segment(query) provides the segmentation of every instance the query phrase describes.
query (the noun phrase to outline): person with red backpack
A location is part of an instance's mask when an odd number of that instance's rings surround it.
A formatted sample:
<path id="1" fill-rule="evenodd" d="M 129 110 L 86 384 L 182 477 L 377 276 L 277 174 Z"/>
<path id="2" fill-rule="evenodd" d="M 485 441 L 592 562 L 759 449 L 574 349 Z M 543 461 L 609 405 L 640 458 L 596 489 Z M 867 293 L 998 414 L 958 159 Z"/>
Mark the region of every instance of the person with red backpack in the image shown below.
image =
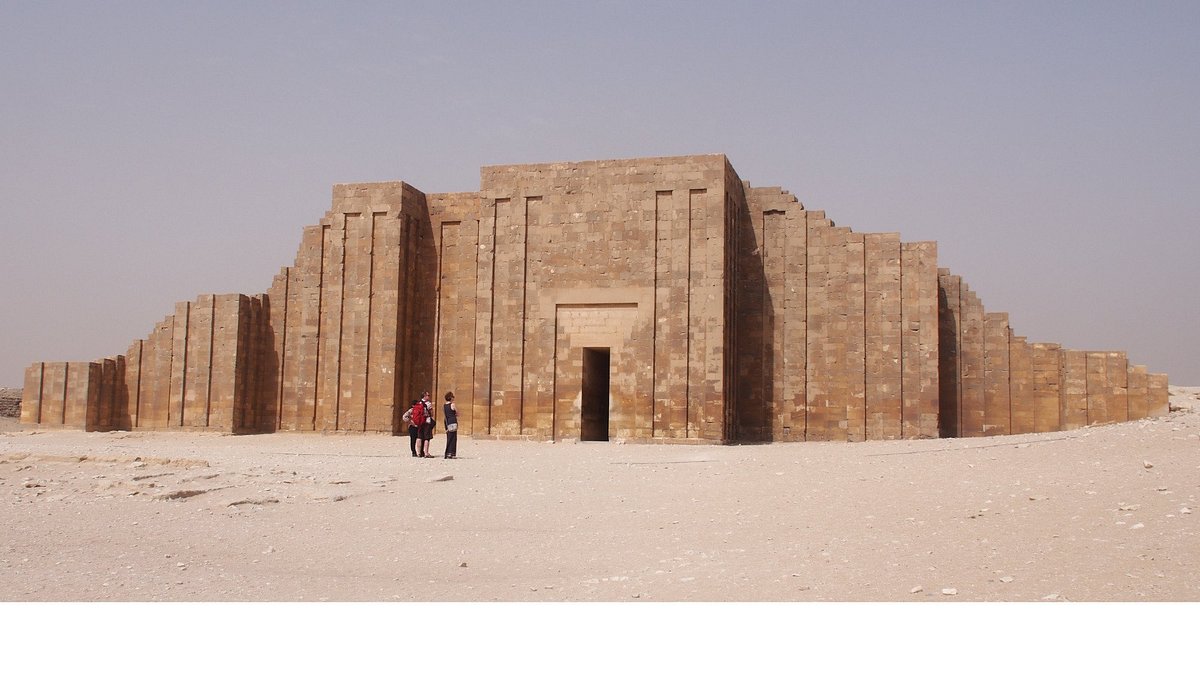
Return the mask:
<path id="1" fill-rule="evenodd" d="M 417 399 L 412 399 L 410 406 L 404 413 L 401 420 L 406 424 L 410 441 L 410 451 L 413 458 L 418 457 L 416 446 L 418 431 L 418 427 L 412 419 L 413 408 L 420 401 Z"/>
<path id="2" fill-rule="evenodd" d="M 427 457 L 426 450 L 425 440 L 422 434 L 425 420 L 426 410 L 421 400 L 414 400 L 411 408 L 406 414 L 409 420 L 411 433 L 415 443 L 414 457 Z"/>
<path id="3" fill-rule="evenodd" d="M 419 457 L 432 457 L 432 439 L 435 422 L 429 392 L 424 392 L 421 399 L 413 405 L 411 412 L 412 424 L 417 425 L 417 451 Z"/>

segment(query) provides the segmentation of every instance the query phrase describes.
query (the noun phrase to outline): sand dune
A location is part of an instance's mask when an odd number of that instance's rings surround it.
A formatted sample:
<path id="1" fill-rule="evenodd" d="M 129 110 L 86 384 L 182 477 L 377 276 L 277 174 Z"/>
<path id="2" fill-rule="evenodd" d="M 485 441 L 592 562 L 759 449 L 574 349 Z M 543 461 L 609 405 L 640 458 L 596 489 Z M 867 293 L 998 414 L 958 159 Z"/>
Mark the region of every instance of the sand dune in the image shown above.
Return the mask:
<path id="1" fill-rule="evenodd" d="M 404 439 L 376 436 L 302 435 L 231 436 L 207 433 L 28 431 L 8 419 L 0 425 L 0 516 L 6 524 L 0 544 L 0 600 L 580 600 L 973 601 L 1200 600 L 1200 566 L 1196 554 L 1200 501 L 1200 388 L 1171 387 L 1176 411 L 1164 418 L 1064 432 L 982 439 L 726 446 L 686 446 L 589 443 L 561 444 L 460 440 L 459 460 L 413 459 Z"/>

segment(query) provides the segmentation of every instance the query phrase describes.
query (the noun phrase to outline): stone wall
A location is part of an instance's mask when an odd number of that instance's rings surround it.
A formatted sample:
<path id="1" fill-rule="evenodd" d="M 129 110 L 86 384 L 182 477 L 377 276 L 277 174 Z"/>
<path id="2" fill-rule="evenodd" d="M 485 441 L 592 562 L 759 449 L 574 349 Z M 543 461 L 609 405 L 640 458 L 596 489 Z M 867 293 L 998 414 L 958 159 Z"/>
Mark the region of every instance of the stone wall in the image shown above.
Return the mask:
<path id="1" fill-rule="evenodd" d="M 1168 410 L 1165 375 L 1153 380 L 1144 366 L 1129 365 L 1124 352 L 1089 352 L 1066 349 L 1054 343 L 1031 343 L 1011 330 L 1007 313 L 986 313 L 980 300 L 959 277 L 942 268 L 939 272 L 939 336 L 942 379 L 939 406 L 941 435 L 970 437 L 1040 432 L 1077 428 L 1091 424 L 1105 424 L 1165 414 Z"/>
<path id="2" fill-rule="evenodd" d="M 228 295 L 202 295 L 193 302 L 178 302 L 175 313 L 158 324 L 148 338 L 136 341 L 125 355 L 88 363 L 35 363 L 26 370 L 22 423 L 90 430 L 191 428 L 240 432 L 256 430 L 248 422 L 259 408 L 250 388 L 257 376 L 252 351 L 261 321 L 256 320 L 261 299 L 232 294 Z"/>
<path id="3" fill-rule="evenodd" d="M 0 417 L 8 417 L 19 418 L 23 393 L 23 389 L 9 389 L 5 388 L 0 390 Z"/>
<path id="4" fill-rule="evenodd" d="M 262 375 L 257 385 L 261 404 L 256 426 L 260 431 L 368 431 L 390 433 L 400 431 L 405 392 L 432 385 L 436 258 L 424 195 L 405 183 L 389 183 L 336 185 L 332 208 L 318 225 L 305 228 L 294 265 L 280 271 L 266 295 Z"/>
<path id="5" fill-rule="evenodd" d="M 479 193 L 429 194 L 429 215 L 434 241 L 438 251 L 436 258 L 437 280 L 436 334 L 432 340 L 435 351 L 433 401 L 442 402 L 441 394 L 453 390 L 459 412 L 459 434 L 486 433 L 486 427 L 476 427 L 477 416 L 465 412 L 474 410 L 476 324 L 480 309 L 477 292 L 480 283 L 479 256 L 481 198 Z M 404 405 L 419 397 L 420 391 L 401 391 Z"/>
<path id="6" fill-rule="evenodd" d="M 454 341 L 441 341 L 438 363 L 474 365 L 470 381 L 451 381 L 449 371 L 439 370 L 439 389 L 472 390 L 469 429 L 474 434 L 502 437 L 577 438 L 581 435 L 583 349 L 608 350 L 611 367 L 610 435 L 614 437 L 724 440 L 728 434 L 725 408 L 727 255 L 725 245 L 727 183 L 740 184 L 722 155 L 696 157 L 492 167 L 484 167 L 477 234 L 454 231 L 454 239 L 441 242 L 454 256 L 443 265 L 444 283 L 456 289 L 472 289 L 474 344 L 455 347 Z M 473 317 L 443 311 L 442 336 Z M 473 269 L 461 255 L 464 240 L 473 243 L 477 252 Z"/>
<path id="7" fill-rule="evenodd" d="M 483 167 L 480 192 L 426 194 L 402 182 L 336 185 L 331 208 L 317 224 L 303 229 L 296 258 L 261 295 L 206 295 L 182 304 L 122 355 L 89 363 L 36 363 L 26 371 L 23 423 L 85 429 L 210 429 L 237 433 L 291 431 L 406 433 L 400 415 L 421 392 L 456 392 L 462 434 L 506 438 L 687 441 L 860 440 L 990 435 L 1076 428 L 1167 413 L 1166 378 L 1129 363 L 1122 352 L 1076 351 L 1014 335 L 1007 314 L 990 312 L 961 277 L 938 267 L 935 242 L 903 242 L 899 234 L 857 233 L 806 207 L 787 191 L 744 184 L 723 155 Z"/>
<path id="8" fill-rule="evenodd" d="M 735 437 L 741 440 L 856 440 L 931 437 L 937 435 L 937 333 L 934 292 L 936 249 L 932 243 L 903 244 L 898 234 L 860 234 L 836 225 L 820 211 L 809 211 L 793 196 L 778 188 L 746 188 L 749 204 L 747 224 L 733 241 L 741 266 L 736 277 L 738 368 L 735 380 L 738 421 Z"/>

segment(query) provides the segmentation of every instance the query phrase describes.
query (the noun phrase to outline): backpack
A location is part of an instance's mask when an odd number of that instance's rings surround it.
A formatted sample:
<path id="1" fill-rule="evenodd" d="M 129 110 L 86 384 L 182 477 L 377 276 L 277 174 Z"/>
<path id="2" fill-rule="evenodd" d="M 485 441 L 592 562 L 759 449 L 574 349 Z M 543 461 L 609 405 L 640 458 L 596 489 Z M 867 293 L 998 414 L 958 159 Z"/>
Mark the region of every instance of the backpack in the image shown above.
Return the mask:
<path id="1" fill-rule="evenodd" d="M 424 404 L 420 401 L 413 406 L 410 412 L 411 424 L 418 427 L 424 424 L 426 420 L 426 412 Z"/>

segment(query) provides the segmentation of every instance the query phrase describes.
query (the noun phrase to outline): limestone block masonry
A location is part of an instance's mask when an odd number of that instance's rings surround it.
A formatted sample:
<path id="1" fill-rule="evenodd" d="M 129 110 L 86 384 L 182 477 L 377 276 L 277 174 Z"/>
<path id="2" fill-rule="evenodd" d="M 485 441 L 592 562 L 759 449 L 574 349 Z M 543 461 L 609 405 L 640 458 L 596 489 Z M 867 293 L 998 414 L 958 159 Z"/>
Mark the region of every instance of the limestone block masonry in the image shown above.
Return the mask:
<path id="1" fill-rule="evenodd" d="M 402 182 L 336 185 L 330 212 L 302 232 L 294 265 L 281 269 L 268 290 L 258 295 L 204 295 L 179 305 L 124 354 L 87 363 L 37 362 L 27 369 L 20 415 L 24 424 L 100 431 L 119 429 L 203 429 L 237 433 L 298 432 L 407 433 L 401 414 L 424 390 L 456 393 L 461 434 L 479 437 L 590 441 L 699 442 L 839 441 L 991 435 L 1058 430 L 1166 414 L 1167 378 L 1130 364 L 1122 352 L 1068 350 L 1056 344 L 1031 343 L 1013 332 L 1008 314 L 989 312 L 960 276 L 938 267 L 935 242 L 903 242 L 898 233 L 855 233 L 779 188 L 757 188 L 741 181 L 723 154 L 679 157 L 483 167 L 479 192 L 426 194 Z"/>

